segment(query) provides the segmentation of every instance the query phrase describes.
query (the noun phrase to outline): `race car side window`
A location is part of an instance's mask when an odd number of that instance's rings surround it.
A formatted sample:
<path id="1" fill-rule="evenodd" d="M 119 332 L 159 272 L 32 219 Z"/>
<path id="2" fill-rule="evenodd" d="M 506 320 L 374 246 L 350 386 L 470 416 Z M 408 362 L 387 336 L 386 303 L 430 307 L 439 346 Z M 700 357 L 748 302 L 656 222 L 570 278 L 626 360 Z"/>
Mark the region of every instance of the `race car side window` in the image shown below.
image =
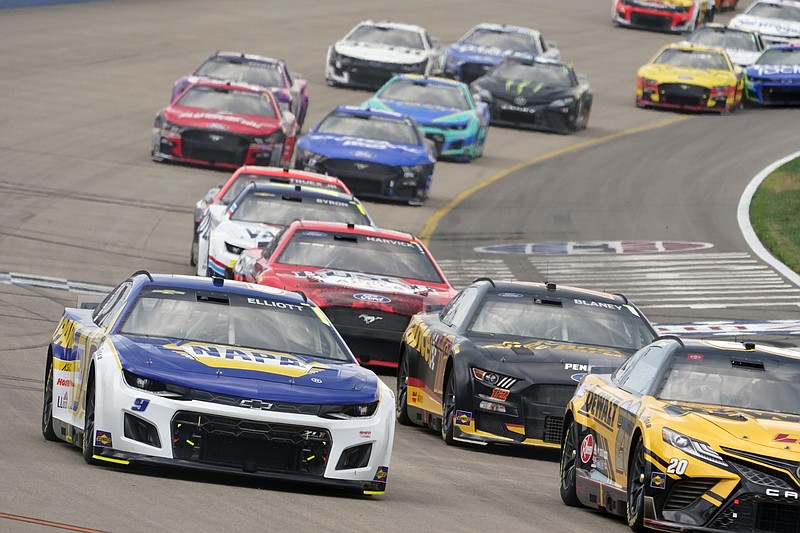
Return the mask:
<path id="1" fill-rule="evenodd" d="M 442 322 L 449 326 L 458 328 L 463 324 L 465 319 L 473 308 L 473 304 L 477 296 L 477 288 L 469 287 L 461 292 L 444 311 L 442 317 Z"/>
<path id="2" fill-rule="evenodd" d="M 664 361 L 670 353 L 661 346 L 656 345 L 645 349 L 641 352 L 636 354 L 635 359 L 630 360 L 630 365 L 617 377 L 617 385 L 622 389 L 633 394 L 642 395 L 650 394 L 663 366 Z"/>
<path id="3" fill-rule="evenodd" d="M 287 230 L 289 226 L 285 226 L 281 229 L 280 229 L 269 243 L 264 249 L 263 256 L 265 259 L 269 259 L 269 258 L 278 246 L 279 242 L 281 241 Z"/>
<path id="4" fill-rule="evenodd" d="M 131 282 L 127 281 L 121 284 L 104 299 L 95 311 L 92 318 L 95 324 L 101 327 L 107 327 L 125 302 L 132 286 Z"/>

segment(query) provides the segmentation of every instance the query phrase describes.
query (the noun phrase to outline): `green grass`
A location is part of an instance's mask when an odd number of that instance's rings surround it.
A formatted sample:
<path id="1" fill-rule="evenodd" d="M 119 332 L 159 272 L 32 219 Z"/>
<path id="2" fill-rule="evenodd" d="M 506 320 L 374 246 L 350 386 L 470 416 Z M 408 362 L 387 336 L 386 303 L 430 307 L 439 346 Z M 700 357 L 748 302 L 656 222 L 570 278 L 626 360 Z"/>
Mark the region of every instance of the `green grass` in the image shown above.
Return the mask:
<path id="1" fill-rule="evenodd" d="M 794 271 L 800 273 L 800 158 L 783 165 L 767 177 L 758 188 L 751 201 L 750 212 L 751 223 L 760 241 L 773 255 Z"/>

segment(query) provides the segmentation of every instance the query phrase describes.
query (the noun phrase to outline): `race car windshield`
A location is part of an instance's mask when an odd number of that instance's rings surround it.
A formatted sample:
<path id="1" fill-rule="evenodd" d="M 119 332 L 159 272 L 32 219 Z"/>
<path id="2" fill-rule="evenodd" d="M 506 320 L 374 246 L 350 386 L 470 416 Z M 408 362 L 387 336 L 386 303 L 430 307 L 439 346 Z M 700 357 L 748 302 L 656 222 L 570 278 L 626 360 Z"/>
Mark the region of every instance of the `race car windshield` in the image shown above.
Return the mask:
<path id="1" fill-rule="evenodd" d="M 514 82 L 513 91 L 523 91 L 527 89 L 533 92 L 540 90 L 539 84 L 555 87 L 573 87 L 573 81 L 568 68 L 564 65 L 545 63 L 537 63 L 530 65 L 513 62 L 505 62 L 498 65 L 490 75 L 496 79 Z"/>
<path id="2" fill-rule="evenodd" d="M 461 44 L 465 44 L 483 47 L 493 47 L 505 50 L 523 51 L 537 53 L 539 52 L 534 39 L 531 35 L 518 32 L 510 32 L 486 29 L 477 29 L 463 39 Z"/>
<path id="3" fill-rule="evenodd" d="M 380 117 L 362 117 L 354 115 L 337 113 L 329 115 L 321 122 L 317 129 L 317 133 L 330 134 L 356 137 L 393 143 L 418 145 L 422 142 L 417 131 L 411 124 L 401 120 L 387 119 Z"/>
<path id="4" fill-rule="evenodd" d="M 264 97 L 261 93 L 204 86 L 193 86 L 184 93 L 175 104 L 179 106 L 192 107 L 222 113 L 259 116 L 271 118 L 277 118 L 277 114 L 270 100 Z"/>
<path id="5" fill-rule="evenodd" d="M 672 48 L 667 48 L 656 59 L 653 63 L 660 64 L 667 64 L 678 67 L 701 69 L 730 70 L 724 56 L 719 53 L 703 51 Z"/>
<path id="6" fill-rule="evenodd" d="M 246 186 L 253 182 L 258 183 L 287 183 L 317 187 L 344 192 L 344 190 L 336 183 L 324 181 L 307 180 L 302 178 L 285 178 L 259 174 L 243 173 L 238 175 L 236 180 L 230 185 L 221 198 L 221 203 L 230 204 L 242 191 Z"/>
<path id="7" fill-rule="evenodd" d="M 382 89 L 377 96 L 381 99 L 387 101 L 394 101 L 426 107 L 451 109 L 456 110 L 469 110 L 469 104 L 464 93 L 459 87 L 432 83 L 423 83 L 405 79 L 397 79 Z"/>
<path id="8" fill-rule="evenodd" d="M 263 192 L 254 192 L 239 200 L 238 204 L 230 217 L 234 221 L 260 223 L 279 225 L 288 225 L 293 219 L 300 219 L 330 222 L 351 222 L 355 224 L 371 225 L 371 221 L 358 203 L 340 199 L 315 197 L 311 196 L 296 196 Z"/>
<path id="9" fill-rule="evenodd" d="M 627 350 L 637 350 L 652 341 L 654 337 L 643 318 L 631 311 L 628 307 L 616 304 L 594 305 L 590 302 L 582 304 L 570 304 L 571 300 L 563 302 L 559 300 L 552 301 L 536 299 L 531 296 L 505 292 L 506 296 L 491 294 L 485 299 L 470 328 L 470 332 L 493 334 L 497 336 L 507 335 L 610 347 Z"/>
<path id="10" fill-rule="evenodd" d="M 281 264 L 341 270 L 420 280 L 429 282 L 444 283 L 430 258 L 418 243 L 375 236 L 346 234 L 318 231 L 298 231 L 291 238 L 277 260 Z"/>
<path id="11" fill-rule="evenodd" d="M 777 19 L 789 21 L 800 22 L 800 6 L 784 4 L 777 4 L 760 2 L 751 6 L 745 13 L 756 17 Z"/>
<path id="12" fill-rule="evenodd" d="M 260 297 L 252 297 L 223 293 L 213 293 L 183 289 L 151 287 L 143 290 L 118 332 L 125 335 L 175 339 L 220 345 L 225 345 L 303 355 L 319 358 L 350 362 L 352 358 L 337 340 L 333 330 L 320 319 L 310 306 L 287 303 Z"/>
<path id="13" fill-rule="evenodd" d="M 750 51 L 758 51 L 758 45 L 755 36 L 750 33 L 732 30 L 727 30 L 723 32 L 706 27 L 698 29 L 690 38 L 689 41 L 696 44 L 700 44 L 705 46 Z"/>
<path id="14" fill-rule="evenodd" d="M 277 64 L 271 64 L 260 62 L 220 57 L 215 57 L 206 61 L 196 72 L 197 76 L 254 84 L 267 87 L 282 87 L 284 83 L 282 72 Z"/>
<path id="15" fill-rule="evenodd" d="M 744 408 L 800 415 L 800 360 L 784 357 L 749 358 L 746 354 L 727 351 L 691 353 L 674 355 L 673 365 L 656 396 L 662 400 L 700 403 L 725 407 Z"/>
<path id="16" fill-rule="evenodd" d="M 792 48 L 790 49 L 768 49 L 762 54 L 756 62 L 756 64 L 763 65 L 796 65 L 800 64 L 800 48 Z"/>
<path id="17" fill-rule="evenodd" d="M 424 49 L 424 43 L 421 35 L 417 32 L 397 28 L 380 26 L 366 25 L 360 25 L 348 36 L 348 40 L 365 43 L 377 44 L 414 49 Z"/>

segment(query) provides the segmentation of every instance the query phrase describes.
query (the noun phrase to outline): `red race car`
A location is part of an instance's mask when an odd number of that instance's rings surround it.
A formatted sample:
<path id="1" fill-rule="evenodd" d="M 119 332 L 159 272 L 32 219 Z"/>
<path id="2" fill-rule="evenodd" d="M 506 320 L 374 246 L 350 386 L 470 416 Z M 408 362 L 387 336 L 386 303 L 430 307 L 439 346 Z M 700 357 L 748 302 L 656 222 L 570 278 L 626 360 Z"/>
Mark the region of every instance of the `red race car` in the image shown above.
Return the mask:
<path id="1" fill-rule="evenodd" d="M 406 327 L 414 314 L 440 310 L 457 292 L 448 282 L 436 262 L 422 243 L 410 234 L 360 225 L 306 221 L 295 221 L 280 232 L 266 248 L 244 250 L 234 268 L 234 275 L 236 279 L 302 292 L 323 310 L 361 362 L 369 365 L 397 366 L 399 346 Z"/>
<path id="2" fill-rule="evenodd" d="M 284 183 L 305 186 L 312 186 L 329 189 L 351 194 L 347 186 L 338 178 L 317 173 L 298 170 L 292 170 L 287 167 L 268 167 L 245 165 L 236 170 L 226 183 L 210 189 L 205 196 L 196 202 L 195 208 L 192 247 L 190 257 L 190 265 L 196 266 L 198 251 L 198 227 L 206 212 L 210 213 L 212 223 L 218 223 L 226 209 L 244 188 L 248 184 L 252 182 L 263 183 Z"/>
<path id="3" fill-rule="evenodd" d="M 156 161 L 171 161 L 234 169 L 244 165 L 275 165 L 288 164 L 293 154 L 297 130 L 296 118 L 289 112 L 282 113 L 272 92 L 251 85 L 205 80 L 191 85 L 168 107 L 159 112 L 154 122 L 151 157 Z"/>

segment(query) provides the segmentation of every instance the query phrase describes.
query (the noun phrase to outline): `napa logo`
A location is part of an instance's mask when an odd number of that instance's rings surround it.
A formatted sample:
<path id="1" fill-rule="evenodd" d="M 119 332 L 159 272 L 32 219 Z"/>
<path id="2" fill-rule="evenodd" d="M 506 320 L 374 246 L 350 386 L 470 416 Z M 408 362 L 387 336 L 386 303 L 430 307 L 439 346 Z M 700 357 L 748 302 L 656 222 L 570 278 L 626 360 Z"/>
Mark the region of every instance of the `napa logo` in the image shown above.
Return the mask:
<path id="1" fill-rule="evenodd" d="M 168 344 L 163 347 L 178 354 L 213 368 L 247 370 L 270 373 L 295 378 L 317 373 L 330 368 L 328 365 L 316 362 L 307 363 L 298 357 L 285 353 L 261 351 L 217 345 L 190 342 L 178 344 Z"/>

